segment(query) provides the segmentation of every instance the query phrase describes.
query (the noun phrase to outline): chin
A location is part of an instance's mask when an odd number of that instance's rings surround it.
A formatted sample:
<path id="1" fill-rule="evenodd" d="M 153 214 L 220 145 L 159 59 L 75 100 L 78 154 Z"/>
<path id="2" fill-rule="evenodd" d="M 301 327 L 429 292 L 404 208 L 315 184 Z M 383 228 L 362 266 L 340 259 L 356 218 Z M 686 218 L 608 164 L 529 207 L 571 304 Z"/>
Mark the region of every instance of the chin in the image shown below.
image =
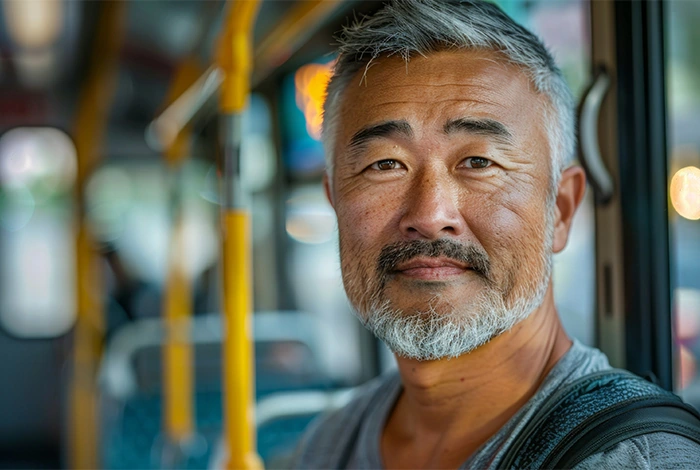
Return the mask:
<path id="1" fill-rule="evenodd" d="M 396 354 L 403 357 L 419 360 L 433 360 L 457 357 L 475 350 L 512 328 L 531 314 L 539 304 L 534 297 L 520 302 L 514 308 L 508 308 L 502 297 L 494 292 L 486 292 L 467 301 L 448 300 L 443 296 L 435 296 L 428 300 L 412 303 L 395 302 L 389 297 L 374 303 L 368 311 L 358 313 L 359 318 L 368 330 L 384 342 Z"/>

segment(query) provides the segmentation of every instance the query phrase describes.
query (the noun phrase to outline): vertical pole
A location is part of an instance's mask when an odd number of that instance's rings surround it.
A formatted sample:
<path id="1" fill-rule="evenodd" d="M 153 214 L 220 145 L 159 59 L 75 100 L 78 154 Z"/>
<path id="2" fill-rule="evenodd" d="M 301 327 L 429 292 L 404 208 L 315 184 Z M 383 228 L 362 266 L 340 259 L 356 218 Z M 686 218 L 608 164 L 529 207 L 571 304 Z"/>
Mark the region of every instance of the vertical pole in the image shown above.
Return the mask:
<path id="1" fill-rule="evenodd" d="M 183 208 L 180 193 L 182 189 L 180 185 L 182 166 L 190 151 L 191 128 L 187 125 L 176 137 L 172 143 L 163 153 L 172 174 L 171 189 L 171 237 L 169 247 L 169 261 L 163 308 L 163 316 L 166 327 L 166 339 L 163 349 L 163 367 L 164 427 L 169 443 L 181 444 L 192 436 L 194 429 L 193 406 L 194 400 L 193 355 L 189 335 L 192 313 L 192 292 L 185 259 L 185 233 Z M 166 103 L 169 104 L 189 88 L 203 72 L 195 59 L 183 61 L 179 67 L 172 82 Z"/>
<path id="2" fill-rule="evenodd" d="M 173 444 L 181 444 L 192 436 L 193 428 L 193 370 L 192 349 L 189 336 L 192 312 L 192 297 L 191 286 L 184 257 L 185 249 L 185 239 L 183 215 L 180 207 L 174 207 L 171 238 L 169 246 L 169 264 L 163 308 L 166 338 L 163 350 L 163 366 L 164 428 L 169 442 Z"/>
<path id="3" fill-rule="evenodd" d="M 245 203 L 241 182 L 240 148 L 241 142 L 241 116 L 248 99 L 250 85 L 252 36 L 255 17 L 259 6 L 259 0 L 234 0 L 229 5 L 228 14 L 219 44 L 218 57 L 220 69 L 225 73 L 220 101 L 222 149 L 221 218 L 222 230 L 224 338 L 223 349 L 224 419 L 227 453 L 226 469 L 252 469 L 263 467 L 256 453 L 254 422 L 254 384 L 251 304 L 250 215 Z"/>
<path id="4" fill-rule="evenodd" d="M 116 86 L 117 68 L 123 27 L 125 2 L 117 0 L 103 2 L 95 44 L 87 77 L 82 90 L 77 111 L 74 134 L 78 161 L 78 168 L 76 184 L 76 199 L 79 225 L 76 231 L 76 297 L 77 313 L 74 331 L 73 372 L 69 392 L 70 396 L 68 432 L 68 460 L 71 468 L 99 468 L 98 448 L 99 444 L 98 409 L 96 386 L 96 373 L 100 355 L 104 330 L 103 295 L 101 289 L 100 267 L 94 237 L 87 222 L 84 200 L 85 184 L 100 159 L 100 147 L 106 126 L 110 106 Z"/>

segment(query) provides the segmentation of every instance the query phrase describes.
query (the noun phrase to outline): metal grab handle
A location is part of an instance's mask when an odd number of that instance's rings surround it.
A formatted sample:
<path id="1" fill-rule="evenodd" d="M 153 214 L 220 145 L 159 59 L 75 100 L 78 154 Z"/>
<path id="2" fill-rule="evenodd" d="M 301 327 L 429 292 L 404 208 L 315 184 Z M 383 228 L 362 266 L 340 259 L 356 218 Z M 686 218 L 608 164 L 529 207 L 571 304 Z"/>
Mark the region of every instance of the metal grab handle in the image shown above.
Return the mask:
<path id="1" fill-rule="evenodd" d="M 611 200 L 614 193 L 614 185 L 612 177 L 605 165 L 601 156 L 598 135 L 598 121 L 602 102 L 610 86 L 611 80 L 607 72 L 601 68 L 598 72 L 592 84 L 582 98 L 579 110 L 579 138 L 580 160 L 586 171 L 594 191 L 597 204 L 602 205 L 606 204 Z"/>

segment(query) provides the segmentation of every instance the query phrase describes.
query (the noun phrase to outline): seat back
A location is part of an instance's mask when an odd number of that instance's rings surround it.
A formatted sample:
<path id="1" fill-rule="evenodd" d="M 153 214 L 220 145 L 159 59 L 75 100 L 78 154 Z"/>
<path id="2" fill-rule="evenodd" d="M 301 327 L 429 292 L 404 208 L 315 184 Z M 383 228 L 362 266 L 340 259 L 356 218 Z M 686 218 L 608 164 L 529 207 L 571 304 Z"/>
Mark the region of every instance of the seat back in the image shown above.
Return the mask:
<path id="1" fill-rule="evenodd" d="M 197 316 L 187 326 L 192 343 L 195 369 L 194 412 L 195 434 L 188 442 L 176 443 L 169 442 L 161 432 L 163 420 L 162 373 L 162 349 L 165 338 L 163 321 L 155 319 L 142 320 L 128 325 L 114 335 L 105 355 L 100 374 L 102 397 L 102 457 L 103 468 L 204 468 L 212 459 L 212 452 L 223 430 L 221 379 L 222 362 L 221 335 L 221 319 L 219 315 Z M 329 390 L 338 385 L 324 376 L 319 365 L 313 322 L 309 316 L 295 312 L 266 312 L 254 316 L 255 339 L 256 399 L 261 400 L 278 392 L 310 389 Z M 261 453 L 267 456 L 277 455 L 282 447 L 272 442 L 285 436 L 280 442 L 290 442 L 311 418 L 293 417 L 285 422 L 279 422 L 260 435 Z M 278 436 L 268 440 L 269 435 Z"/>

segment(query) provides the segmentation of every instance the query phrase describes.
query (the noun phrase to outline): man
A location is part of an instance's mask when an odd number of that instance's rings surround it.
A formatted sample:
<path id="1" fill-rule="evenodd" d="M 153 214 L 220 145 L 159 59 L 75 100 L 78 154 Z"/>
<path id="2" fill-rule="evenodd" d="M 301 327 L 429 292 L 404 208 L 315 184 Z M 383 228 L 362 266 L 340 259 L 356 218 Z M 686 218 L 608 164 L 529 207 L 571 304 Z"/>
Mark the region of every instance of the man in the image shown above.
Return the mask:
<path id="1" fill-rule="evenodd" d="M 323 136 L 329 162 L 325 188 L 338 217 L 342 273 L 347 294 L 363 324 L 388 345 L 396 355 L 399 371 L 368 384 L 348 406 L 315 423 L 301 444 L 295 465 L 300 468 L 495 468 L 529 418 L 555 390 L 590 372 L 611 368 L 603 354 L 571 340 L 562 328 L 553 300 L 551 277 L 552 255 L 565 248 L 573 216 L 585 192 L 585 171 L 571 164 L 574 153 L 573 98 L 552 58 L 540 41 L 491 4 L 437 0 L 405 0 L 392 2 L 370 18 L 346 30 L 341 40 L 340 55 L 328 89 Z M 700 453 L 694 442 L 672 434 L 654 433 L 622 442 L 611 451 L 586 458 L 578 468 L 694 466 Z"/>

